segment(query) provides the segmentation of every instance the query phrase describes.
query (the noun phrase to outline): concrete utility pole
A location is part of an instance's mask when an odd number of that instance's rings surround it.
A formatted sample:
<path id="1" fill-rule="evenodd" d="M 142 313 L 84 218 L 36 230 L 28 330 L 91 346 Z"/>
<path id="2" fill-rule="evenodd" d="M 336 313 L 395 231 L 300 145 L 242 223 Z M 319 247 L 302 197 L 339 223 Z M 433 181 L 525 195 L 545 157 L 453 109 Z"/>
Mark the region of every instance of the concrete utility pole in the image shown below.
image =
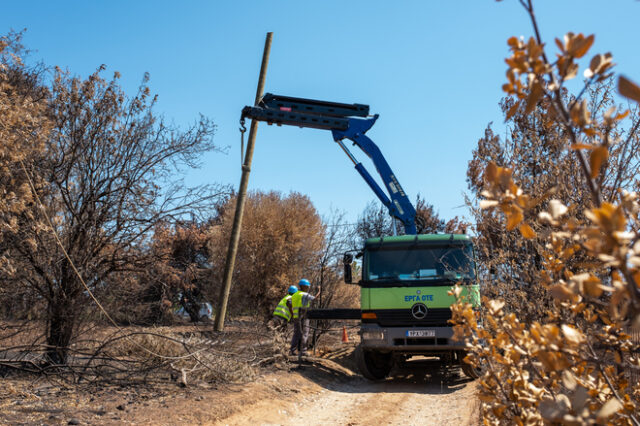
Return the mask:
<path id="1" fill-rule="evenodd" d="M 242 223 L 245 202 L 254 147 L 258 124 L 258 120 L 252 120 L 249 133 L 247 147 L 243 165 L 240 186 L 238 194 L 234 219 L 225 266 L 223 285 L 220 292 L 219 303 L 215 321 L 215 331 L 223 331 L 227 307 L 231 286 Z M 273 33 L 268 31 L 266 38 L 256 94 L 254 105 L 257 105 L 263 95 Z"/>

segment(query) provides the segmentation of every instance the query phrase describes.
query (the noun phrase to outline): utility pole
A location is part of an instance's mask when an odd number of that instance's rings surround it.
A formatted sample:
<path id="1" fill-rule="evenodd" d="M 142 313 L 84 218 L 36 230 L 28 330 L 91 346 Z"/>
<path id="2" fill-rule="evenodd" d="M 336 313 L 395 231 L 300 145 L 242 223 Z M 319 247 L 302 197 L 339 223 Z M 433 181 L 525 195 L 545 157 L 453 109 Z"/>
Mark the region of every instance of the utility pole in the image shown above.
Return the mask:
<path id="1" fill-rule="evenodd" d="M 252 119 L 248 139 L 247 147 L 243 165 L 239 191 L 237 198 L 235 214 L 228 250 L 225 266 L 223 285 L 220 292 L 219 303 L 215 321 L 215 331 L 223 331 L 227 307 L 231 286 L 241 229 L 246 196 L 257 130 L 258 124 L 258 120 Z M 273 33 L 268 31 L 266 37 L 258 83 L 254 105 L 257 105 L 263 95 Z"/>

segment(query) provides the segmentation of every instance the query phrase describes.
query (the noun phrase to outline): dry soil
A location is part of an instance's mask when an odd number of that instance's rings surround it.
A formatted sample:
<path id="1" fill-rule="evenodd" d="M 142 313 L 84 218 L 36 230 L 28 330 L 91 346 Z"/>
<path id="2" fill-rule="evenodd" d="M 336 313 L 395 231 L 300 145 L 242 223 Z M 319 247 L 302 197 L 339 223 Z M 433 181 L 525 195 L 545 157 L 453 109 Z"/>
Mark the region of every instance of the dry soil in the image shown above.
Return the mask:
<path id="1" fill-rule="evenodd" d="M 460 425 L 478 424 L 478 405 L 475 382 L 469 380 L 457 369 L 442 368 L 434 360 L 421 360 L 408 363 L 408 368 L 394 369 L 392 378 L 379 382 L 368 381 L 355 372 L 353 357 L 353 343 L 337 347 L 320 357 L 311 357 L 301 364 L 294 362 L 280 365 L 259 377 L 255 382 L 239 385 L 192 385 L 183 389 L 172 383 L 150 389 L 137 387 L 111 387 L 107 388 L 71 387 L 31 378 L 0 378 L 0 424 L 138 424 L 171 425 L 200 424 L 235 425 Z"/>

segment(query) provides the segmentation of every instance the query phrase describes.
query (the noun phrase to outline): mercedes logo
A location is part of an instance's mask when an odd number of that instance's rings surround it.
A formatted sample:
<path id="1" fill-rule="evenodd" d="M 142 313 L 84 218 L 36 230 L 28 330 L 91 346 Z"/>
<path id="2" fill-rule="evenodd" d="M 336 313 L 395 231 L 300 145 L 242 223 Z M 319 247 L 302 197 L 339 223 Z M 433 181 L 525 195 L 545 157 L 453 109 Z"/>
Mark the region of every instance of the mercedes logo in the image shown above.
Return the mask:
<path id="1" fill-rule="evenodd" d="M 425 304 L 421 303 L 417 303 L 412 306 L 411 311 L 413 317 L 419 320 L 424 319 L 427 313 L 427 308 Z"/>

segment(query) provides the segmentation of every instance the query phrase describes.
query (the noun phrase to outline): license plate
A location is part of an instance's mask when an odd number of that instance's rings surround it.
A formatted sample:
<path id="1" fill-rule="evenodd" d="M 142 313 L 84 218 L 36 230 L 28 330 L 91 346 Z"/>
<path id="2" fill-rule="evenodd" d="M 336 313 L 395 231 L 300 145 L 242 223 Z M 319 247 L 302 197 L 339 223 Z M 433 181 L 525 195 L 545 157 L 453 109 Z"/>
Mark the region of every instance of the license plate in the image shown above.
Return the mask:
<path id="1" fill-rule="evenodd" d="M 435 337 L 435 330 L 409 330 L 405 333 L 407 337 Z"/>

